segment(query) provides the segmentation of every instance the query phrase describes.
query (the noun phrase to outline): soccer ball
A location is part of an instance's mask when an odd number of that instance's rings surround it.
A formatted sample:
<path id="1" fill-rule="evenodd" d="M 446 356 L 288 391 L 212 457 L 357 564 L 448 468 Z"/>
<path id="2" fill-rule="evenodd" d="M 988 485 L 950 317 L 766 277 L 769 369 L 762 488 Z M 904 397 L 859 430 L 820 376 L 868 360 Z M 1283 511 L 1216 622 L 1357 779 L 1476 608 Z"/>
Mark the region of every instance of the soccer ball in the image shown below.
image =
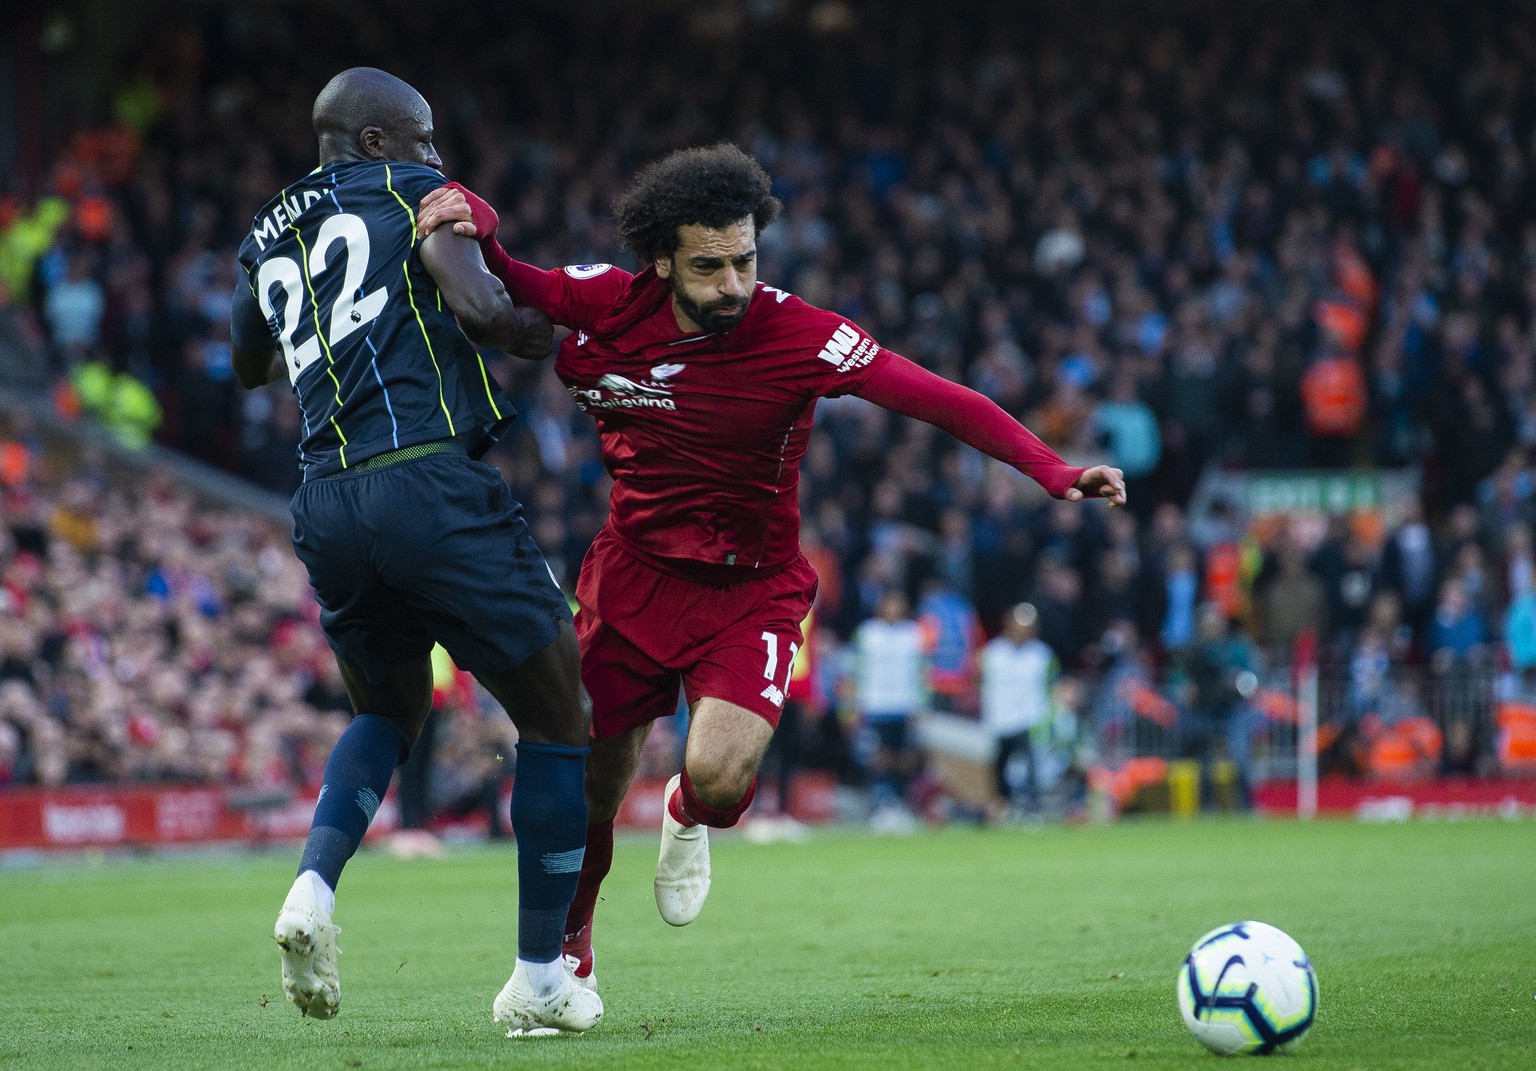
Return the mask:
<path id="1" fill-rule="evenodd" d="M 1305 952 L 1291 937 L 1275 927 L 1249 920 L 1220 927 L 1199 938 L 1179 969 L 1176 984 L 1177 1000 L 1185 1023 L 1198 1040 L 1209 1049 L 1221 1055 L 1286 1052 L 1296 1048 L 1313 1023 L 1319 1003 L 1316 975 Z"/>

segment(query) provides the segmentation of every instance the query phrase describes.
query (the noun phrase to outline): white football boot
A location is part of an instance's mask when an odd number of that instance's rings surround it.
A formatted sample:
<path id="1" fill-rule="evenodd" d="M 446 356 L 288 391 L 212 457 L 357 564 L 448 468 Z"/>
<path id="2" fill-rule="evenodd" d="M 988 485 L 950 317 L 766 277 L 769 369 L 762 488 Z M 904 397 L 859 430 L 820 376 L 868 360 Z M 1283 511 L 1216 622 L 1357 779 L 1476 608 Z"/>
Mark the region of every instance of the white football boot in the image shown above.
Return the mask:
<path id="1" fill-rule="evenodd" d="M 655 898 L 662 918 L 670 925 L 683 926 L 693 922 L 700 912 L 710 890 L 711 872 L 706 826 L 684 827 L 673 818 L 667 803 L 681 784 L 681 773 L 669 780 L 664 794 L 663 823 L 660 851 L 654 885 Z"/>
<path id="2" fill-rule="evenodd" d="M 321 903 L 318 877 L 307 871 L 294 882 L 277 919 L 274 935 L 281 953 L 283 988 L 288 1001 L 296 1005 L 303 1016 L 319 1019 L 333 1019 L 339 1011 L 340 993 L 336 939 L 340 929 L 332 922 L 329 907 Z"/>
<path id="3" fill-rule="evenodd" d="M 564 954 L 563 959 L 566 966 L 579 985 L 595 992 L 598 987 L 595 972 L 595 966 L 590 966 L 586 975 L 579 973 L 581 966 L 581 961 L 579 957 L 569 954 Z"/>
<path id="4" fill-rule="evenodd" d="M 561 963 L 561 985 L 545 997 L 538 995 L 530 984 L 524 964 L 520 961 L 493 1004 L 494 1021 L 508 1026 L 508 1038 L 551 1036 L 561 1033 L 582 1033 L 597 1025 L 603 1017 L 603 1003 L 594 988 L 588 988 L 579 982 L 565 964 Z"/>

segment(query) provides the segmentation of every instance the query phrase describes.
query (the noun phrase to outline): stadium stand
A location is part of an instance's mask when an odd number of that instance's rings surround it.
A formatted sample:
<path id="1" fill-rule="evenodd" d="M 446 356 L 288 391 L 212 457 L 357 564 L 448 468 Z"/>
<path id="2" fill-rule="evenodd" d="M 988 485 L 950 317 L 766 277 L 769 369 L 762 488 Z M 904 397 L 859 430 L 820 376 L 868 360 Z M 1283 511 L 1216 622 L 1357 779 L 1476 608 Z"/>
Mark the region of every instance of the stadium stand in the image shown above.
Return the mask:
<path id="1" fill-rule="evenodd" d="M 1291 667 L 1299 655 L 1321 665 L 1324 766 L 1359 778 L 1528 771 L 1536 666 L 1536 82 L 1536 18 L 1527 4 L 1291 5 L 1256 25 L 1232 4 L 1061 5 L 982 2 L 962 21 L 940 7 L 831 0 L 715 5 L 480 5 L 473 34 L 399 35 L 403 2 L 322 4 L 248 12 L 231 5 L 164 2 L 98 56 L 102 74 L 38 108 L 74 119 L 39 137 L 39 167 L 15 170 L 0 206 L 0 345 L 12 387 L 51 390 L 55 413 L 99 419 L 130 447 L 147 439 L 280 494 L 293 488 L 297 411 L 282 385 L 242 396 L 229 369 L 228 306 L 236 246 L 262 193 L 310 164 L 311 133 L 299 123 L 316 89 L 341 66 L 374 63 L 431 89 L 447 169 L 499 206 L 506 246 L 544 265 L 616 260 L 608 203 L 638 166 L 671 148 L 729 137 L 758 155 L 774 176 L 786 215 L 760 242 L 764 278 L 857 320 L 891 348 L 988 395 L 1072 459 L 1109 457 L 1127 471 L 1134 505 L 1121 515 L 1066 506 L 931 429 L 848 398 L 823 405 L 801 486 L 807 545 L 823 578 L 816 694 L 827 714 L 800 743 L 808 761 L 835 766 L 849 726 L 839 648 L 887 589 L 946 590 L 981 626 L 934 637 L 957 662 L 1011 605 L 1028 600 L 1067 673 L 1091 685 L 1081 711 L 1102 759 L 1177 758 L 1238 672 L 1200 631 L 1201 606 L 1214 605 L 1255 652 L 1259 690 L 1231 696 L 1256 744 L 1253 774 L 1294 744 Z M 15 415 L 4 448 L 5 681 L 0 697 L 0 777 L 17 784 L 161 779 L 305 783 L 343 707 L 281 526 L 262 514 L 205 505 L 173 478 L 115 480 L 102 453 L 82 458 Z M 496 459 L 529 507 L 537 538 L 567 586 L 603 517 L 607 486 L 592 431 L 548 372 L 498 364 L 523 416 Z M 946 665 L 946 704 L 965 718 L 976 706 Z M 686 69 L 649 63 L 681 42 L 700 60 Z"/>

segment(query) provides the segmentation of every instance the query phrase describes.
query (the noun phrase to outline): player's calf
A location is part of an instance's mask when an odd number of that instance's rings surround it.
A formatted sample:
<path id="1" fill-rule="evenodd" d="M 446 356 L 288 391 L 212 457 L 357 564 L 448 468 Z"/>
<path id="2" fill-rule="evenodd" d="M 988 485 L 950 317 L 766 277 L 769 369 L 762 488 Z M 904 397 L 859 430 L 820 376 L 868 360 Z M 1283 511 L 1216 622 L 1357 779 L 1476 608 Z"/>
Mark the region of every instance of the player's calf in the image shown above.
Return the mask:
<path id="1" fill-rule="evenodd" d="M 575 894 L 567 914 L 562 943 L 562 955 L 579 982 L 589 988 L 596 988 L 593 964 L 592 934 L 595 908 L 602 883 L 611 868 L 614 836 L 614 821 L 610 818 L 605 821 L 590 824 L 587 828 L 585 852 Z"/>

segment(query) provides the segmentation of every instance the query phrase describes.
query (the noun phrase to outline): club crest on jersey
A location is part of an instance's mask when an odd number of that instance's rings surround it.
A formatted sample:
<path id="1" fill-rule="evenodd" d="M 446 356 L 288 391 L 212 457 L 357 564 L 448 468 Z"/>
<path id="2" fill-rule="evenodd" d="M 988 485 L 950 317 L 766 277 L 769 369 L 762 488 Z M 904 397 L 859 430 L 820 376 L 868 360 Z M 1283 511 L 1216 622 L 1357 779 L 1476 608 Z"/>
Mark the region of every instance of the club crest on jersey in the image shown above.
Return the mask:
<path id="1" fill-rule="evenodd" d="M 838 372 L 845 372 L 867 365 L 879 351 L 879 347 L 872 339 L 862 335 L 858 329 L 844 321 L 837 329 L 818 354 L 819 358 L 837 367 Z"/>
<path id="2" fill-rule="evenodd" d="M 589 279 L 600 275 L 611 269 L 612 265 L 605 263 L 573 265 L 564 267 L 563 271 L 568 276 L 575 279 Z"/>

